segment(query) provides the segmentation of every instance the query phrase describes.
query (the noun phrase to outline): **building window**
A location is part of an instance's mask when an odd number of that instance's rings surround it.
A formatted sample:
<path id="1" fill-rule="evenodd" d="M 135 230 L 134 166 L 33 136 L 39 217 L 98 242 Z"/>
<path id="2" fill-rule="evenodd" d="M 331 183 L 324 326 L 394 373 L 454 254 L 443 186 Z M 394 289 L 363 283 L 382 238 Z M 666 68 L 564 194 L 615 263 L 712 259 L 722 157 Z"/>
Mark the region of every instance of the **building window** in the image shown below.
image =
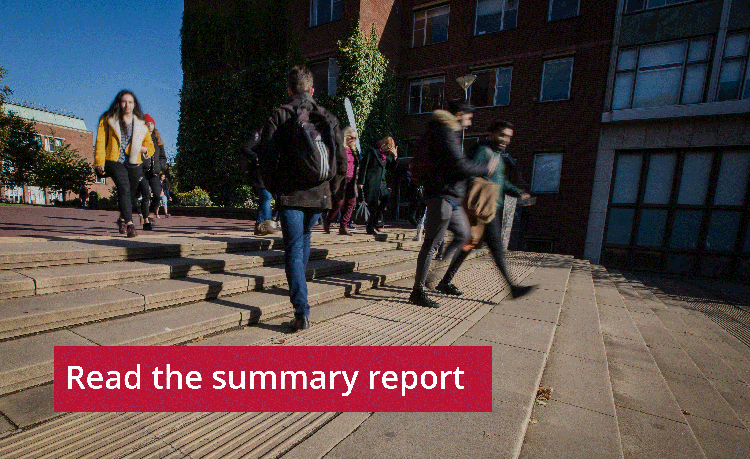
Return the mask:
<path id="1" fill-rule="evenodd" d="M 658 8 L 671 5 L 689 2 L 694 0 L 627 0 L 625 9 L 625 13 L 629 13 L 643 10 L 648 9 Z"/>
<path id="2" fill-rule="evenodd" d="M 579 10 L 580 0 L 550 0 L 548 16 L 548 21 L 552 21 L 570 18 L 579 15 Z"/>
<path id="3" fill-rule="evenodd" d="M 540 102 L 549 101 L 566 100 L 570 98 L 570 91 L 572 76 L 573 62 L 573 58 L 554 60 L 544 62 Z"/>
<path id="4" fill-rule="evenodd" d="M 63 140 L 58 138 L 46 137 L 44 137 L 44 143 L 43 141 L 44 148 L 46 151 L 51 152 L 55 151 L 56 148 L 61 147 L 62 147 L 62 144 Z"/>
<path id="5" fill-rule="evenodd" d="M 413 28 L 413 40 L 412 47 L 418 47 L 438 43 L 446 42 L 448 39 L 448 31 L 450 7 L 447 5 L 414 13 Z"/>
<path id="6" fill-rule="evenodd" d="M 330 96 L 336 95 L 337 90 L 337 83 L 339 72 L 339 67 L 335 59 L 332 58 L 310 65 L 310 69 L 313 74 L 313 82 L 316 93 Z"/>
<path id="7" fill-rule="evenodd" d="M 476 72 L 473 73 L 478 77 L 470 88 L 470 98 L 471 104 L 478 107 L 505 106 L 509 104 L 512 74 L 512 68 L 507 67 Z"/>
<path id="8" fill-rule="evenodd" d="M 440 109 L 443 107 L 444 93 L 444 77 L 414 81 L 410 83 L 409 110 L 409 114 L 414 114 L 430 112 L 436 109 Z"/>
<path id="9" fill-rule="evenodd" d="M 712 38 L 704 37 L 695 39 L 623 49 L 619 53 L 612 105 L 613 110 L 618 109 L 703 103 L 708 72 Z"/>
<path id="10" fill-rule="evenodd" d="M 310 27 L 316 26 L 339 20 L 342 18 L 342 0 L 311 0 L 310 15 Z"/>
<path id="11" fill-rule="evenodd" d="M 717 97 L 719 101 L 738 99 L 746 99 L 750 98 L 750 75 L 748 72 L 748 43 L 749 35 L 747 31 L 733 34 L 728 35 L 726 39 L 720 76 Z"/>
<path id="12" fill-rule="evenodd" d="M 100 184 L 106 184 L 106 179 L 105 177 L 101 177 L 101 178 L 95 176 L 95 183 Z"/>
<path id="13" fill-rule="evenodd" d="M 559 189 L 563 157 L 562 153 L 546 153 L 544 154 L 536 154 L 534 157 L 534 162 L 532 175 L 531 192 L 538 193 L 557 193 Z"/>
<path id="14" fill-rule="evenodd" d="M 476 7 L 475 30 L 475 35 L 480 35 L 516 28 L 517 24 L 518 0 L 477 0 Z"/>

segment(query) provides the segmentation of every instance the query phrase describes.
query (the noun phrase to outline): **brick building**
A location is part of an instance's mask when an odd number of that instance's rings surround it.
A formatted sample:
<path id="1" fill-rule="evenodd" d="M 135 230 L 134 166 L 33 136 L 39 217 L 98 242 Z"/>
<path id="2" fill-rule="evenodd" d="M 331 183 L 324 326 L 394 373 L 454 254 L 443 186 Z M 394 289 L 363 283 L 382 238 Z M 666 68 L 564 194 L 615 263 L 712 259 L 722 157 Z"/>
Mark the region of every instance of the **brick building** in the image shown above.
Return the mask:
<path id="1" fill-rule="evenodd" d="M 52 151 L 58 147 L 69 143 L 88 163 L 93 164 L 94 156 L 92 132 L 87 129 L 83 120 L 74 116 L 14 103 L 5 103 L 2 108 L 7 112 L 12 112 L 21 118 L 34 122 L 35 130 L 39 135 L 42 146 L 46 151 Z M 26 186 L 13 189 L 5 189 L 3 194 L 8 199 L 15 202 L 24 202 L 34 204 L 49 204 L 56 199 L 63 199 L 58 193 L 42 190 L 37 186 Z M 106 183 L 106 178 L 100 181 L 86 186 L 90 191 L 94 190 L 104 197 L 110 197 L 111 184 Z M 71 193 L 65 198 L 70 199 L 77 197 L 77 193 Z"/>
<path id="2" fill-rule="evenodd" d="M 750 38 L 750 2 L 737 0 L 684 0 L 660 1 L 629 0 L 619 2 L 604 109 L 585 252 L 587 258 L 618 267 L 710 276 L 750 279 L 750 184 L 750 75 L 748 71 L 748 53 Z"/>

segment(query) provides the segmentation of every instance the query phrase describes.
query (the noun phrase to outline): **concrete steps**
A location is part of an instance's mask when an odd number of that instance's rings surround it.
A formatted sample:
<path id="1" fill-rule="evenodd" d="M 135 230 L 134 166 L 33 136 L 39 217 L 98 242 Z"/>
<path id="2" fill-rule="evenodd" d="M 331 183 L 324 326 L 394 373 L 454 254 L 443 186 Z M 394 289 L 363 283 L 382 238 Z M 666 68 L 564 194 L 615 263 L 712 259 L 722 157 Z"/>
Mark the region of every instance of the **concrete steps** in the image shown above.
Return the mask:
<path id="1" fill-rule="evenodd" d="M 520 321 L 512 305 L 505 305 L 506 312 L 490 313 L 494 306 L 485 301 L 503 299 L 508 291 L 489 261 L 470 262 L 456 277 L 456 282 L 468 292 L 466 298 L 439 298 L 444 305 L 429 326 L 419 327 L 426 319 L 423 309 L 406 303 L 414 268 L 413 261 L 373 268 L 367 271 L 330 276 L 311 282 L 310 295 L 314 303 L 330 301 L 313 309 L 314 328 L 290 336 L 281 325 L 288 318 L 260 316 L 260 326 L 230 328 L 219 334 L 198 336 L 190 345 L 218 345 L 370 344 L 377 345 L 410 344 L 435 345 L 461 344 L 456 340 L 464 334 L 479 340 L 497 324 L 481 322 L 485 316 L 502 316 L 519 323 L 501 339 L 509 352 L 533 330 L 538 349 L 549 349 L 555 323 L 539 324 L 532 320 Z M 350 434 L 363 419 L 351 424 L 348 420 L 363 414 L 309 413 L 112 413 L 68 414 L 46 413 L 47 421 L 0 439 L 0 457 L 275 457 L 300 451 L 302 445 L 321 445 L 334 427 L 340 431 L 343 423 Z M 213 301 L 160 310 L 44 334 L 63 333 L 94 343 L 173 343 L 206 331 L 197 329 L 203 323 L 206 329 L 226 318 L 222 312 L 233 308 L 235 316 L 252 315 L 252 310 L 243 308 L 240 298 L 258 296 L 275 294 L 274 290 L 219 298 Z M 508 430 L 508 444 L 518 444 L 517 430 L 525 426 L 535 391 L 536 383 L 525 388 L 512 417 L 514 423 L 491 423 Z M 23 406 L 16 401 L 14 412 L 2 410 L 28 393 L 35 393 L 34 404 L 44 397 L 51 406 L 52 386 L 48 384 L 0 397 L 0 408 L 10 421 L 22 417 Z M 559 269 L 545 273 L 543 268 L 534 268 L 540 256 L 529 255 L 512 263 L 514 276 L 521 278 L 532 275 L 526 282 L 539 283 Z M 176 322 L 159 322 L 146 314 L 165 313 L 191 307 L 196 309 L 181 315 L 185 326 L 195 329 L 180 336 L 154 332 L 158 328 L 172 328 Z M 526 370 L 540 378 L 544 360 L 534 359 L 537 363 Z M 367 290 L 374 285 L 382 287 L 363 296 L 345 297 L 347 293 Z M 201 320 L 185 321 L 184 316 L 192 317 L 200 311 L 205 315 Z M 288 304 L 277 312 L 288 317 L 290 310 Z M 132 322 L 128 326 L 125 321 L 149 317 L 148 321 Z M 277 299 L 280 304 L 286 293 L 279 289 Z M 543 354 L 529 349 L 524 354 L 535 356 Z M 496 410 L 501 417 L 507 418 L 506 410 Z M 554 287 L 560 297 L 565 287 Z M 301 457 L 315 457 L 318 453 L 305 454 Z M 497 364 L 507 360 L 497 355 Z"/>
<path id="2" fill-rule="evenodd" d="M 750 449 L 750 435 L 746 415 L 750 402 L 745 398 L 750 378 L 748 361 L 727 343 L 726 335 L 714 333 L 706 324 L 707 319 L 686 308 L 674 303 L 670 304 L 663 302 L 634 276 L 613 272 L 610 277 L 616 286 L 656 368 L 650 363 L 645 365 L 635 362 L 631 363 L 634 372 L 648 371 L 649 378 L 660 379 L 660 385 L 666 386 L 674 403 L 668 417 L 683 424 L 680 428 L 689 430 L 698 446 L 694 450 L 695 457 L 722 458 L 744 457 Z M 723 359 L 725 355 L 739 371 Z"/>

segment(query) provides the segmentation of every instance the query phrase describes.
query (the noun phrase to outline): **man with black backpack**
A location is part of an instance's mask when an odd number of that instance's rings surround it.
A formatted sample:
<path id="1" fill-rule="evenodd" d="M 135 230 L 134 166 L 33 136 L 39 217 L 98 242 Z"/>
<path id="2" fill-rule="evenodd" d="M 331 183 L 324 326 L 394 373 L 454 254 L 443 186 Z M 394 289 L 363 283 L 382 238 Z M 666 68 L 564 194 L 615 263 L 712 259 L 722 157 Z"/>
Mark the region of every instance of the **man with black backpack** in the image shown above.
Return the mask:
<path id="1" fill-rule="evenodd" d="M 307 298 L 306 270 L 310 252 L 311 231 L 325 209 L 331 209 L 332 197 L 346 176 L 347 162 L 342 133 L 337 118 L 318 105 L 313 98 L 313 76 L 309 69 L 302 66 L 294 66 L 288 74 L 288 92 L 292 99 L 289 103 L 275 109 L 261 130 L 261 148 L 259 154 L 260 171 L 265 186 L 276 195 L 285 251 L 285 267 L 291 301 L 295 311 L 290 327 L 295 331 L 309 328 L 309 306 Z"/>
<path id="2" fill-rule="evenodd" d="M 414 180 L 423 185 L 427 213 L 425 227 L 425 238 L 418 257 L 414 286 L 409 301 L 420 306 L 436 308 L 441 305 L 428 297 L 425 290 L 425 285 L 431 262 L 447 230 L 451 231 L 454 237 L 444 253 L 444 259 L 450 259 L 470 239 L 470 228 L 466 214 L 461 206 L 466 192 L 466 180 L 475 176 L 487 176 L 493 173 L 498 164 L 499 157 L 480 163 L 471 162 L 464 154 L 461 142 L 461 131 L 470 126 L 473 115 L 473 107 L 463 100 L 452 100 L 449 106 L 449 111 L 435 110 L 410 166 L 410 171 Z M 458 289 L 451 283 L 438 285 L 438 290 L 448 294 L 458 294 Z"/>

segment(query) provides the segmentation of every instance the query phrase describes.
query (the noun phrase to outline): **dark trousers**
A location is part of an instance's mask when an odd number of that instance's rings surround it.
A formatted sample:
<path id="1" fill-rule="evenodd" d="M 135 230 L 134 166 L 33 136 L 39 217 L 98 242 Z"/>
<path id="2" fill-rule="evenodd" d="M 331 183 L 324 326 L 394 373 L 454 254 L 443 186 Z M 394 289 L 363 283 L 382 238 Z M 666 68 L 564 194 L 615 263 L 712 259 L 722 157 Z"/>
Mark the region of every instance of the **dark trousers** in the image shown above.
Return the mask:
<path id="1" fill-rule="evenodd" d="M 155 213 L 160 204 L 160 196 L 162 191 L 162 187 L 161 182 L 158 176 L 154 176 L 147 179 L 151 194 L 151 201 L 150 212 Z"/>
<path id="2" fill-rule="evenodd" d="M 133 202 L 132 206 L 134 213 L 141 214 L 145 219 L 149 213 L 149 208 L 151 192 L 148 180 L 144 178 L 139 181 L 136 190 L 132 197 Z M 140 209 L 138 203 L 138 199 L 139 195 L 141 198 Z"/>
<path id="3" fill-rule="evenodd" d="M 344 195 L 342 199 L 338 201 L 334 201 L 331 211 L 327 214 L 327 221 L 329 225 L 340 211 L 341 212 L 340 225 L 341 228 L 346 228 L 350 222 L 357 198 L 356 195 L 356 183 L 354 178 L 347 177 L 342 185 L 344 188 Z"/>
<path id="4" fill-rule="evenodd" d="M 367 224 L 367 230 L 373 230 L 377 224 L 383 213 L 388 203 L 389 199 L 389 194 L 385 194 L 381 193 L 378 200 L 368 203 L 368 205 L 370 212 L 370 218 Z"/>
<path id="5" fill-rule="evenodd" d="M 291 302 L 297 314 L 309 316 L 310 307 L 307 300 L 306 268 L 309 260 L 311 231 L 320 218 L 321 210 L 306 208 L 281 208 L 279 212 L 285 253 L 285 269 Z"/>
<path id="6" fill-rule="evenodd" d="M 446 230 L 450 230 L 454 235 L 453 239 L 446 249 L 444 256 L 447 259 L 453 255 L 457 257 L 462 254 L 460 249 L 470 240 L 470 228 L 468 219 L 462 207 L 438 197 L 426 200 L 427 210 L 425 229 L 425 239 L 418 255 L 414 289 L 424 289 L 431 262 L 445 234 Z"/>
<path id="7" fill-rule="evenodd" d="M 118 191 L 118 205 L 120 213 L 120 217 L 126 222 L 132 222 L 132 216 L 133 204 L 132 197 L 137 194 L 139 184 L 143 176 L 143 170 L 140 165 L 132 166 L 115 161 L 105 161 L 105 170 L 108 175 L 112 177 Z"/>
<path id="8" fill-rule="evenodd" d="M 494 219 L 485 226 L 484 235 L 484 239 L 499 270 L 509 285 L 513 285 L 508 275 L 506 268 L 502 236 L 502 218 L 504 209 L 498 206 Z M 471 250 L 466 251 L 462 250 L 454 259 L 445 274 L 442 281 L 444 283 L 450 283 Z"/>

